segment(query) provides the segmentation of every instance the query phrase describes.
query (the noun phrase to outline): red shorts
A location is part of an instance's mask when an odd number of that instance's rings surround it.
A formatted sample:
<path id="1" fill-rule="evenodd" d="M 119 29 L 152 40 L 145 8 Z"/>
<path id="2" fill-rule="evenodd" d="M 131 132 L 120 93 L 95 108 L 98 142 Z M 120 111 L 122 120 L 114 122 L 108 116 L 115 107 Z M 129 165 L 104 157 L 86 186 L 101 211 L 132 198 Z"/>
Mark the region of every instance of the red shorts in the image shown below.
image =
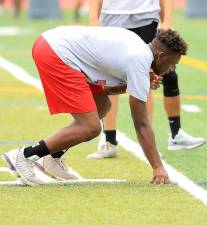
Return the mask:
<path id="1" fill-rule="evenodd" d="M 36 66 L 38 70 L 43 87 L 49 109 L 51 114 L 64 113 L 81 113 L 92 112 L 97 111 L 96 105 L 94 100 L 93 95 L 99 93 L 103 91 L 103 86 L 94 85 L 88 83 L 85 74 L 79 71 L 72 68 L 64 63 L 57 55 L 41 35 L 36 41 L 33 46 L 32 53 Z"/>

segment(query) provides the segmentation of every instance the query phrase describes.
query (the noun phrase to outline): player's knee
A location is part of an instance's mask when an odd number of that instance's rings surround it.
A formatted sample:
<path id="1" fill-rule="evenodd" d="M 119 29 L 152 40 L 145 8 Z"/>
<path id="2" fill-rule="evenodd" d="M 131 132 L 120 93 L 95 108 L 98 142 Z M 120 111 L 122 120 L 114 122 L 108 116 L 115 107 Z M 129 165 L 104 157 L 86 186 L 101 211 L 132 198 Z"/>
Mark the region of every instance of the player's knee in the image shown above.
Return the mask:
<path id="1" fill-rule="evenodd" d="M 86 141 L 88 141 L 96 137 L 100 134 L 102 129 L 101 124 L 100 122 L 95 122 L 90 124 L 87 126 L 88 127 L 84 129 L 84 132 Z"/>
<path id="2" fill-rule="evenodd" d="M 171 97 L 178 96 L 180 94 L 179 91 L 178 80 L 177 75 L 175 71 L 173 71 L 167 74 L 163 77 L 163 88 L 164 96 L 167 97 Z"/>

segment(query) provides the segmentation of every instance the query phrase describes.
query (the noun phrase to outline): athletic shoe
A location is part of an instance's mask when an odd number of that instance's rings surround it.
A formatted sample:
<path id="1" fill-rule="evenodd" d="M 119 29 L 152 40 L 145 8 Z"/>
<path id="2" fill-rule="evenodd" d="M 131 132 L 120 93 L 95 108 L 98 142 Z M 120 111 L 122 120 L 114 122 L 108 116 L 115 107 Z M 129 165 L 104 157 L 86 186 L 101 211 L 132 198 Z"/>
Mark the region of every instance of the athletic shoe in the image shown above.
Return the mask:
<path id="1" fill-rule="evenodd" d="M 2 157 L 2 158 L 5 162 L 9 168 L 13 173 L 15 175 L 18 177 L 19 177 L 19 175 L 16 170 L 16 159 L 18 151 L 18 149 L 14 149 L 10 151 L 3 154 Z"/>
<path id="2" fill-rule="evenodd" d="M 118 145 L 114 145 L 109 142 L 105 142 L 105 143 L 99 146 L 97 152 L 92 153 L 87 156 L 87 159 L 96 159 L 113 158 L 118 157 Z"/>
<path id="3" fill-rule="evenodd" d="M 188 149 L 192 149 L 200 146 L 206 143 L 205 139 L 198 137 L 196 138 L 188 134 L 181 129 L 180 128 L 178 133 L 174 138 L 174 140 L 170 135 L 168 142 L 168 150 L 177 150 Z"/>
<path id="4" fill-rule="evenodd" d="M 40 185 L 45 184 L 47 183 L 42 180 L 41 180 L 35 176 L 35 173 L 33 167 L 34 165 L 32 161 L 27 158 L 25 158 L 24 153 L 24 147 L 18 149 L 16 159 L 16 165 L 15 163 L 16 170 L 20 176 L 22 182 L 28 185 L 30 185 L 32 186 L 40 184 Z"/>
<path id="5" fill-rule="evenodd" d="M 81 179 L 83 178 L 64 163 L 64 159 L 63 157 L 59 158 L 54 158 L 50 155 L 48 155 L 35 162 L 35 164 L 40 167 L 39 168 L 52 177 L 56 179 L 64 181 L 66 180 L 77 179 L 75 180 Z"/>

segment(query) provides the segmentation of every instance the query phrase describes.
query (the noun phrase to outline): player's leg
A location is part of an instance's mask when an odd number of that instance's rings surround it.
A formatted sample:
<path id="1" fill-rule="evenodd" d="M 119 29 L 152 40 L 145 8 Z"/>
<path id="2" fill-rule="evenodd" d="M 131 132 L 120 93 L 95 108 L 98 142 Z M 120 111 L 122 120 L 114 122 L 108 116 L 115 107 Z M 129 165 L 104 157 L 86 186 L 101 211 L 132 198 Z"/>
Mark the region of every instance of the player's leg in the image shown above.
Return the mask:
<path id="1" fill-rule="evenodd" d="M 110 96 L 109 98 L 111 102 L 111 108 L 110 110 L 103 119 L 102 121 L 103 123 L 103 131 L 100 138 L 97 151 L 88 155 L 87 159 L 102 159 L 106 158 L 117 157 L 118 155 L 118 143 L 116 137 L 116 122 L 118 107 L 118 95 L 114 95 L 116 96 Z"/>
<path id="2" fill-rule="evenodd" d="M 49 155 L 53 152 L 61 151 L 61 150 L 69 148 L 78 144 L 92 139 L 98 135 L 101 130 L 101 126 L 97 112 L 91 112 L 87 113 L 73 114 L 74 120 L 71 124 L 60 129 L 54 133 L 45 138 L 40 141 L 35 145 L 27 147 L 20 148 L 17 153 L 16 162 L 16 167 L 17 171 L 25 183 L 30 184 L 44 184 L 44 181 L 37 178 L 35 175 L 33 168 L 29 162 L 35 162 L 41 158 Z"/>
<path id="3" fill-rule="evenodd" d="M 35 43 L 33 49 L 33 57 L 37 66 L 40 75 L 48 105 L 51 114 L 60 113 L 69 113 L 73 115 L 74 120 L 71 124 L 62 128 L 53 134 L 42 140 L 33 146 L 20 148 L 17 152 L 16 161 L 16 168 L 18 173 L 29 183 L 41 183 L 41 181 L 37 180 L 32 167 L 29 162 L 38 160 L 38 159 L 48 155 L 53 152 L 57 152 L 68 148 L 77 144 L 91 139 L 98 135 L 101 130 L 99 115 L 104 115 L 110 106 L 107 96 L 105 95 L 106 104 L 103 103 L 98 112 L 97 109 L 90 86 L 87 82 L 84 74 L 64 64 L 58 56 L 54 52 L 45 40 L 40 36 Z"/>
<path id="4" fill-rule="evenodd" d="M 94 99 L 97 106 L 97 112 L 82 114 L 73 114 L 74 119 L 75 118 L 74 122 L 67 126 L 61 129 L 35 144 L 35 145 L 27 147 L 24 150 L 26 156 L 42 169 L 45 172 L 55 178 L 61 180 L 76 179 L 80 179 L 80 176 L 64 163 L 64 154 L 70 146 L 75 144 L 73 139 L 70 138 L 75 138 L 75 142 L 85 141 L 92 138 L 96 134 L 97 130 L 100 131 L 100 119 L 104 117 L 109 110 L 111 105 L 108 96 L 103 93 L 99 93 L 94 95 Z M 13 150 L 4 154 L 4 159 L 12 170 L 16 172 L 16 168 L 17 150 Z M 35 181 L 39 183 L 42 182 L 34 178 Z M 50 153 L 54 151 L 56 153 Z M 56 152 L 57 148 L 59 150 Z M 98 125 L 98 129 L 96 128 Z M 48 153 L 48 155 L 44 155 Z"/>
<path id="5" fill-rule="evenodd" d="M 168 118 L 171 134 L 168 141 L 168 149 L 170 150 L 191 149 L 199 146 L 205 143 L 204 139 L 200 137 L 196 138 L 188 134 L 181 129 L 180 108 L 180 94 L 178 84 L 178 79 L 177 75 L 175 71 L 173 71 L 168 74 L 166 74 L 163 78 L 164 103 L 164 105 Z"/>
<path id="6" fill-rule="evenodd" d="M 111 101 L 112 106 L 110 110 L 107 114 L 103 119 L 104 130 L 106 137 L 106 141 L 109 142 L 114 145 L 117 145 L 116 132 L 116 121 L 118 109 L 118 104 L 119 96 L 117 95 L 113 95 L 115 96 L 109 96 L 109 97 Z"/>

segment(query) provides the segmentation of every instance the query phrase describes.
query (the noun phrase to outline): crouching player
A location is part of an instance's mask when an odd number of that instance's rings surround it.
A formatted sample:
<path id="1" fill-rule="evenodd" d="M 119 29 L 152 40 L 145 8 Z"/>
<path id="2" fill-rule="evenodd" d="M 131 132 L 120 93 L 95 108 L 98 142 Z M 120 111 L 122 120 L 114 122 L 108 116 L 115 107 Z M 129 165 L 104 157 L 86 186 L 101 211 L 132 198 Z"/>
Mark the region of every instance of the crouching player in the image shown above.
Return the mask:
<path id="1" fill-rule="evenodd" d="M 24 182 L 29 185 L 40 184 L 46 183 L 35 175 L 34 170 L 31 165 L 31 161 L 38 163 L 41 157 L 43 160 L 43 167 L 49 163 L 50 167 L 44 168 L 54 177 L 60 178 L 63 175 L 70 179 L 70 172 L 67 167 L 61 160 L 67 149 L 71 147 L 92 139 L 99 135 L 101 131 L 100 119 L 104 117 L 110 108 L 110 103 L 108 95 L 115 94 L 119 94 L 127 92 L 129 96 L 129 104 L 134 125 L 139 142 L 153 170 L 152 183 L 161 184 L 166 184 L 170 182 L 168 175 L 161 161 L 156 147 L 154 134 L 148 119 L 146 107 L 146 103 L 151 83 L 152 86 L 158 86 L 159 80 L 156 75 L 150 76 L 150 70 L 161 76 L 164 74 L 178 63 L 182 55 L 186 54 L 187 48 L 186 44 L 176 31 L 168 30 L 160 30 L 157 34 L 156 38 L 149 44 L 145 44 L 144 41 L 132 32 L 123 28 L 107 27 L 78 27 L 62 26 L 42 33 L 35 42 L 33 48 L 33 57 L 40 76 L 49 109 L 51 114 L 64 113 L 71 114 L 74 120 L 71 124 L 67 125 L 41 140 L 36 145 L 17 149 L 13 166 Z M 12 156 L 11 152 L 4 153 L 4 157 L 9 163 Z M 44 160 L 48 161 L 44 165 Z"/>

